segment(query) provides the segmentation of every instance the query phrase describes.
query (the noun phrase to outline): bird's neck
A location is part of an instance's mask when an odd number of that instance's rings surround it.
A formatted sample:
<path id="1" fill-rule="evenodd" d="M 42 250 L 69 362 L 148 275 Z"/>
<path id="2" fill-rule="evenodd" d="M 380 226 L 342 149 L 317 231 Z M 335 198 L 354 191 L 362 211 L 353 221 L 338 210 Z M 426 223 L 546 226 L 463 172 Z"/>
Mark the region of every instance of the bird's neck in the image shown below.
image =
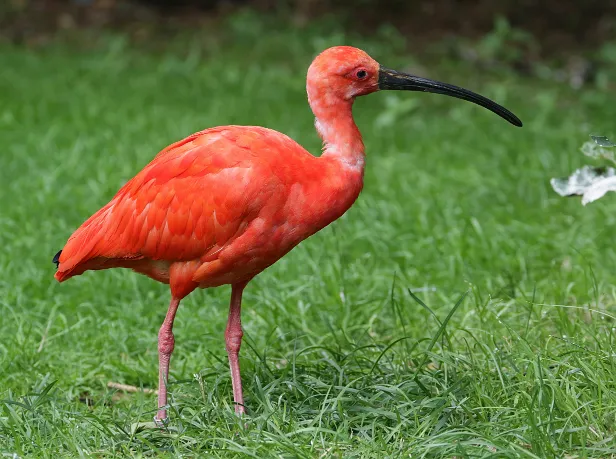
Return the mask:
<path id="1" fill-rule="evenodd" d="M 311 103 L 315 117 L 315 126 L 323 142 L 323 153 L 322 158 L 339 162 L 341 167 L 350 171 L 357 172 L 363 175 L 365 160 L 364 146 L 361 134 L 354 121 L 352 114 L 353 100 L 337 100 L 331 101 L 321 100 L 317 103 Z"/>

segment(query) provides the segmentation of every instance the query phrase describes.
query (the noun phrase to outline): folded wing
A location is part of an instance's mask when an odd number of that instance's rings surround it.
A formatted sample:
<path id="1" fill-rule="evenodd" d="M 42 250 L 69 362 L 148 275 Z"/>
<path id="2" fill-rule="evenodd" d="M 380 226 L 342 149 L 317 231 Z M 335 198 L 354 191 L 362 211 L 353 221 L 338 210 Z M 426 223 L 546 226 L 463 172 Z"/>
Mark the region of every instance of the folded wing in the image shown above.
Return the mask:
<path id="1" fill-rule="evenodd" d="M 240 128 L 226 127 L 203 131 L 170 146 L 161 152 L 138 174 L 123 186 L 111 201 L 86 221 L 70 238 L 60 254 L 56 279 L 64 280 L 87 269 L 118 266 L 125 260 L 164 260 L 168 262 L 202 259 L 214 254 L 239 235 L 256 216 L 263 204 L 280 186 L 277 175 L 272 173 L 268 156 L 272 150 L 270 131 L 262 128 Z"/>

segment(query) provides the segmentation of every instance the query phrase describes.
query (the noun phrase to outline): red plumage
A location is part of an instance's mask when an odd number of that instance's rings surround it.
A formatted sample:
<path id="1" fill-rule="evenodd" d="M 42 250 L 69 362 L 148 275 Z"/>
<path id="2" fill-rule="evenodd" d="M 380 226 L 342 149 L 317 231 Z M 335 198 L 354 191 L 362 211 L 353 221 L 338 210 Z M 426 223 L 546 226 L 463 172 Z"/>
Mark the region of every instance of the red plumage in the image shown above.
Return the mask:
<path id="1" fill-rule="evenodd" d="M 361 188 L 361 172 L 350 173 L 354 178 L 340 173 L 332 162 L 324 164 L 283 134 L 262 127 L 229 126 L 202 131 L 164 149 L 137 175 L 123 186 L 109 203 L 86 221 L 69 239 L 60 256 L 56 279 L 62 281 L 88 270 L 115 267 L 126 267 L 171 285 L 174 295 L 181 298 L 197 287 L 209 287 L 248 280 L 280 258 L 301 241 L 336 219 L 353 203 Z"/>

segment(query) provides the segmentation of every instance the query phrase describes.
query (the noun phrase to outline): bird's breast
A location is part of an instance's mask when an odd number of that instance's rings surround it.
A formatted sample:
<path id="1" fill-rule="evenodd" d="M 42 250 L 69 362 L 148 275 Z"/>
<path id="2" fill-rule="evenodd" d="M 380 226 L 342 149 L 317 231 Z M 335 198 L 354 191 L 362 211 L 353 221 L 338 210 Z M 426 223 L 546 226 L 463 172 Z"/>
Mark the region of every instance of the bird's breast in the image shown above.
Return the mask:
<path id="1" fill-rule="evenodd" d="M 275 193 L 259 211 L 238 237 L 217 254 L 216 259 L 204 264 L 198 271 L 195 277 L 202 287 L 207 287 L 236 282 L 252 277 L 273 264 L 301 242 L 336 220 L 349 209 L 361 191 L 361 180 L 343 185 L 337 181 L 326 183 L 320 187 L 318 183 L 297 182 L 288 186 L 283 192 Z"/>

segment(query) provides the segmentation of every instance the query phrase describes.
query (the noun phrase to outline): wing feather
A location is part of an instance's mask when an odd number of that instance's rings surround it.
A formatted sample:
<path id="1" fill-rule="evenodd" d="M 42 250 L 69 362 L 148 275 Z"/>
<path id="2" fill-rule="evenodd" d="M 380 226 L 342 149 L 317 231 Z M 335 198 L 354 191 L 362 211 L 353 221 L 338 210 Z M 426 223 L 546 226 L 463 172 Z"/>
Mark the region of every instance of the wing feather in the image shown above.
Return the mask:
<path id="1" fill-rule="evenodd" d="M 152 162 L 121 188 L 111 202 L 90 218 L 72 235 L 62 252 L 57 277 L 68 278 L 72 270 L 94 258 L 119 259 L 148 258 L 154 260 L 178 261 L 198 259 L 214 249 L 224 246 L 257 215 L 262 201 L 278 178 L 268 170 L 268 161 L 258 161 L 250 147 L 264 132 L 233 136 L 220 128 L 201 132 L 171 146 L 159 153 Z M 265 148 L 262 141 L 258 148 Z"/>

